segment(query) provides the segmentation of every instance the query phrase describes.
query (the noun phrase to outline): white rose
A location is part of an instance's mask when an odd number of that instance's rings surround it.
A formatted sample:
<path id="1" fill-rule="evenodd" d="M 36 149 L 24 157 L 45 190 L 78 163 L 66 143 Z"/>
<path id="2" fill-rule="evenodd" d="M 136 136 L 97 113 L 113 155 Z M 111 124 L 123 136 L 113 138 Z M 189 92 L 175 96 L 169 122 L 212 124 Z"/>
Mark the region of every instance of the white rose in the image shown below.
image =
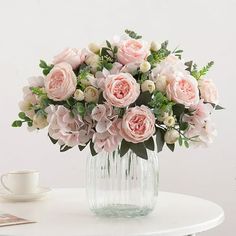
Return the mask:
<path id="1" fill-rule="evenodd" d="M 173 127 L 175 124 L 175 118 L 172 116 L 167 116 L 164 120 L 163 124 L 164 123 L 167 127 Z"/>
<path id="2" fill-rule="evenodd" d="M 93 75 L 89 75 L 87 76 L 86 77 L 86 78 L 80 80 L 81 84 L 85 85 L 86 86 L 92 85 L 91 84 L 91 82 L 90 81 L 95 79 Z"/>
<path id="3" fill-rule="evenodd" d="M 144 73 L 150 70 L 151 66 L 149 62 L 147 61 L 145 61 L 141 63 L 140 66 L 140 71 Z"/>
<path id="4" fill-rule="evenodd" d="M 41 114 L 35 114 L 33 117 L 33 127 L 38 128 L 36 129 L 41 129 L 45 128 L 48 124 L 47 119 L 47 117 Z"/>
<path id="5" fill-rule="evenodd" d="M 160 116 L 158 116 L 157 120 L 161 122 L 163 122 L 165 119 L 166 118 L 169 116 L 168 112 L 162 112 Z"/>
<path id="6" fill-rule="evenodd" d="M 78 101 L 80 101 L 84 100 L 84 92 L 82 90 L 78 89 L 77 89 L 74 94 L 74 98 Z"/>
<path id="7" fill-rule="evenodd" d="M 84 100 L 87 102 L 95 102 L 97 101 L 99 97 L 99 93 L 97 89 L 96 88 L 92 86 L 89 86 L 85 88 L 84 93 Z"/>
<path id="8" fill-rule="evenodd" d="M 94 74 L 97 70 L 97 68 L 99 64 L 99 60 L 100 60 L 99 56 L 95 54 L 92 54 L 90 55 L 86 58 L 85 63 L 91 67 L 91 70 Z"/>
<path id="9" fill-rule="evenodd" d="M 157 76 L 156 85 L 156 89 L 161 92 L 165 92 L 166 90 L 167 85 L 167 81 L 166 76 L 162 75 L 158 77 Z"/>
<path id="10" fill-rule="evenodd" d="M 179 132 L 173 129 L 166 131 L 165 136 L 164 134 L 164 139 L 167 144 L 173 144 L 178 140 L 179 136 Z"/>
<path id="11" fill-rule="evenodd" d="M 90 43 L 88 46 L 89 50 L 94 53 L 97 54 L 100 50 L 100 48 L 98 44 L 94 43 Z"/>
<path id="12" fill-rule="evenodd" d="M 149 48 L 153 51 L 158 51 L 161 47 L 162 46 L 158 43 L 154 41 L 152 41 L 151 44 L 151 48 Z"/>
<path id="13" fill-rule="evenodd" d="M 141 85 L 141 88 L 142 92 L 149 91 L 151 93 L 153 93 L 155 89 L 155 85 L 153 81 L 149 80 L 145 80 Z"/>

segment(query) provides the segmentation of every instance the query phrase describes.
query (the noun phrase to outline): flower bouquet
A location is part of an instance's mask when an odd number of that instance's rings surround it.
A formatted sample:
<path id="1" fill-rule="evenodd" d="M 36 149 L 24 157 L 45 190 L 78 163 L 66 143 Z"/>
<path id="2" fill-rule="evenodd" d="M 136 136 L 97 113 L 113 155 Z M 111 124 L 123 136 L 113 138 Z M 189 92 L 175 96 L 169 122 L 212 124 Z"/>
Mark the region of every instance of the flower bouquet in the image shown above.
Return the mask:
<path id="1" fill-rule="evenodd" d="M 101 152 L 111 153 L 116 152 L 121 158 L 131 152 L 143 159 L 149 159 L 149 151 L 160 152 L 165 144 L 170 150 L 174 152 L 177 140 L 180 146 L 201 145 L 207 145 L 212 142 L 216 132 L 211 116 L 213 110 L 222 109 L 218 104 L 218 93 L 214 82 L 205 76 L 213 64 L 212 60 L 205 66 L 199 69 L 193 61 L 185 61 L 181 59 L 183 50 L 177 48 L 172 51 L 168 48 L 168 41 L 161 43 L 153 42 L 149 43 L 143 40 L 141 36 L 130 30 L 125 30 L 126 34 L 120 37 L 116 36 L 112 40 L 99 44 L 91 43 L 85 49 L 68 48 L 56 55 L 51 63 L 41 60 L 39 65 L 44 75 L 30 78 L 28 86 L 23 88 L 24 96 L 23 101 L 19 103 L 20 108 L 19 119 L 13 122 L 12 127 L 21 127 L 23 123 L 27 124 L 30 130 L 39 130 L 47 127 L 50 140 L 54 143 L 59 143 L 61 153 L 77 146 L 81 152 L 88 145 L 93 156 Z"/>

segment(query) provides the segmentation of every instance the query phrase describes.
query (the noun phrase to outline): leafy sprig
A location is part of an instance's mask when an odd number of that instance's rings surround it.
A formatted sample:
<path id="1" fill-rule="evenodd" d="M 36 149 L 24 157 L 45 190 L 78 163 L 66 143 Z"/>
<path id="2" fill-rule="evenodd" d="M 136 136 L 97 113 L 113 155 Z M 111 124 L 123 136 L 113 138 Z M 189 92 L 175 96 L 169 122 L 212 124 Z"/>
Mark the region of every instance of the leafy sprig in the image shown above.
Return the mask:
<path id="1" fill-rule="evenodd" d="M 208 62 L 210 63 L 206 63 L 208 64 L 199 70 L 198 69 L 197 65 L 195 64 L 192 65 L 192 68 L 189 68 L 191 75 L 197 80 L 198 80 L 203 76 L 205 76 L 210 69 L 214 64 L 214 62 L 212 61 Z M 188 62 L 189 64 L 190 66 L 190 62 Z"/>
<path id="2" fill-rule="evenodd" d="M 167 57 L 167 56 L 172 52 L 167 49 L 168 43 L 168 41 L 164 41 L 161 45 L 161 48 L 157 51 L 151 51 L 151 55 L 148 56 L 147 60 L 154 68 L 155 64 L 159 63 Z"/>
<path id="3" fill-rule="evenodd" d="M 40 62 L 39 67 L 43 69 L 43 74 L 46 76 L 51 70 L 54 66 L 55 65 L 50 64 L 49 66 L 44 60 L 40 60 Z"/>
<path id="4" fill-rule="evenodd" d="M 12 124 L 12 127 L 21 127 L 23 123 L 27 122 L 25 123 L 27 123 L 29 127 L 31 127 L 33 122 L 32 119 L 31 119 L 27 116 L 26 115 L 24 112 L 20 112 L 18 115 L 19 119 L 20 118 L 19 120 L 15 120 Z"/>
<path id="5" fill-rule="evenodd" d="M 126 29 L 125 32 L 125 33 L 129 35 L 129 37 L 133 38 L 134 39 L 141 39 L 142 37 L 143 36 L 139 35 L 135 32 L 131 30 Z"/>

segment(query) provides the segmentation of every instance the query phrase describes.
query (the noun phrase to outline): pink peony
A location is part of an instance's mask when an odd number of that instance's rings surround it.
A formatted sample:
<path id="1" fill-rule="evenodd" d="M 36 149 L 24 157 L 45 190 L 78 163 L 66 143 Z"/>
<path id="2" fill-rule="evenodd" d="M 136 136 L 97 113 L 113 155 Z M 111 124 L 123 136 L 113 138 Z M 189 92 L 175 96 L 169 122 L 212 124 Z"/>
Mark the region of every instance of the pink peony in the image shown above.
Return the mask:
<path id="1" fill-rule="evenodd" d="M 50 73 L 46 76 L 45 81 L 45 89 L 47 93 L 48 97 L 55 101 L 60 101 L 68 99 L 69 97 L 73 95 L 76 89 L 77 81 L 76 76 L 73 71 L 71 65 L 65 62 L 64 62 L 57 64 L 51 69 Z"/>
<path id="2" fill-rule="evenodd" d="M 45 110 L 48 114 L 47 120 L 49 124 L 49 134 L 53 139 L 57 140 L 60 145 L 64 144 L 72 147 L 78 145 L 85 145 L 92 137 L 94 132 L 93 128 L 93 124 L 90 118 L 86 116 L 83 120 L 79 115 L 77 117 L 73 117 L 71 114 L 70 110 L 61 105 L 57 106 L 50 105 L 50 106 L 45 109 Z"/>
<path id="3" fill-rule="evenodd" d="M 211 103 L 218 104 L 219 100 L 218 92 L 217 88 L 213 82 L 212 80 L 208 79 L 202 79 L 198 81 L 201 97 L 202 98 L 203 98 L 205 102 L 209 102 Z"/>
<path id="4" fill-rule="evenodd" d="M 131 74 L 127 73 L 120 73 L 120 74 L 108 76 L 105 81 L 105 89 L 103 93 L 103 95 L 106 100 L 110 105 L 118 107 L 125 107 L 129 105 L 135 101 L 138 97 L 140 93 L 140 86 L 136 81 Z"/>
<path id="5" fill-rule="evenodd" d="M 185 105 L 187 107 L 193 106 L 199 103 L 199 95 L 198 84 L 195 78 L 190 75 L 181 73 L 175 73 L 174 78 L 170 80 L 167 86 L 166 90 L 167 96 L 169 99 L 181 104 Z"/>
<path id="6" fill-rule="evenodd" d="M 128 109 L 124 115 L 122 120 L 120 124 L 120 133 L 123 138 L 127 141 L 129 142 L 136 143 L 142 142 L 149 139 L 150 137 L 154 135 L 155 131 L 155 117 L 149 108 L 143 105 L 142 106 L 138 106 L 131 108 Z"/>
<path id="7" fill-rule="evenodd" d="M 118 47 L 118 51 L 117 55 L 118 59 L 119 62 L 125 65 L 126 64 L 134 62 L 138 62 L 140 63 L 145 59 L 146 59 L 150 52 L 149 48 L 148 43 L 138 40 L 133 39 L 130 39 L 122 41 L 121 42 Z"/>
<path id="8" fill-rule="evenodd" d="M 62 62 L 66 62 L 71 65 L 73 69 L 75 69 L 81 64 L 84 62 L 87 54 L 85 50 L 80 50 L 76 48 L 66 48 L 60 53 L 54 57 L 53 62 L 54 65 Z"/>

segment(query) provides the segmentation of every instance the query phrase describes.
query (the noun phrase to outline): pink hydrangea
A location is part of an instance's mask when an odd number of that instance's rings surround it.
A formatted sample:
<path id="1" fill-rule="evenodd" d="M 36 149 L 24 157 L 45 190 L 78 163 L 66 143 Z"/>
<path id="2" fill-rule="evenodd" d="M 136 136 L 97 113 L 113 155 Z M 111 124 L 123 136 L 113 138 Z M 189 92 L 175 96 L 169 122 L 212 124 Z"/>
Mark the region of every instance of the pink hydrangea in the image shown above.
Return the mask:
<path id="1" fill-rule="evenodd" d="M 78 145 L 85 145 L 92 137 L 94 132 L 92 120 L 88 117 L 85 117 L 83 120 L 79 115 L 76 117 L 72 117 L 70 110 L 61 105 L 57 106 L 52 105 L 48 106 L 45 110 L 48 114 L 47 121 L 48 119 L 49 127 L 49 134 L 53 139 L 58 140 L 59 144 L 62 145 L 64 144 L 72 147 Z"/>

